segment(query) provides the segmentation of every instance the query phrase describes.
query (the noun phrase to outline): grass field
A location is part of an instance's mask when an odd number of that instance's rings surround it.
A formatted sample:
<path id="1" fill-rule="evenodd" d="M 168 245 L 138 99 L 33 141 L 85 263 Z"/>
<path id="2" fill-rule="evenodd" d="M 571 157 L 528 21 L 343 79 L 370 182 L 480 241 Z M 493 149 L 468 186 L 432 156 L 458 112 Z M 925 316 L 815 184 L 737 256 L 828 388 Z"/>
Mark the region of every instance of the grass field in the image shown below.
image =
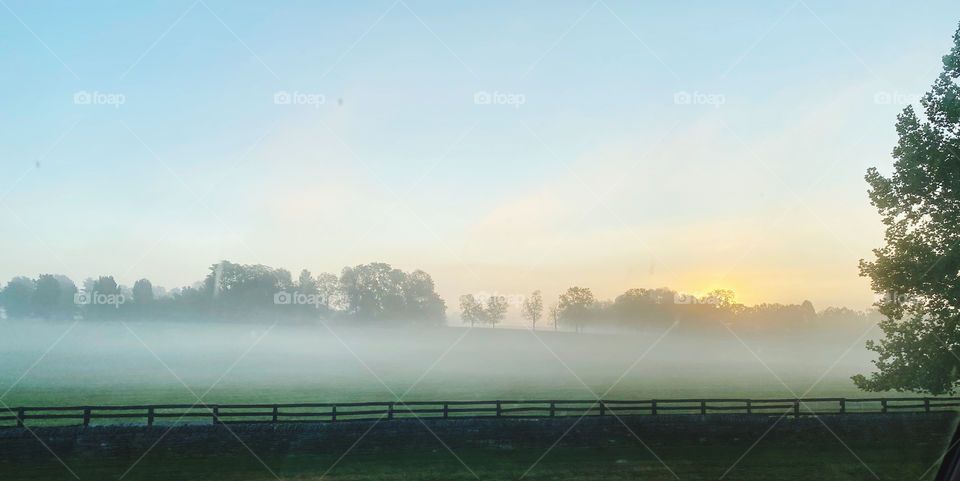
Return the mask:
<path id="1" fill-rule="evenodd" d="M 141 480 L 175 481 L 201 479 L 262 481 L 275 480 L 346 480 L 357 481 L 390 480 L 514 480 L 522 478 L 534 481 L 559 479 L 588 481 L 605 480 L 714 480 L 719 479 L 761 481 L 795 479 L 814 479 L 826 481 L 872 480 L 876 479 L 918 481 L 933 479 L 942 447 L 851 445 L 856 457 L 836 442 L 815 446 L 767 446 L 760 444 L 746 455 L 744 447 L 654 447 L 663 464 L 642 448 L 590 449 L 556 448 L 536 463 L 544 451 L 462 451 L 454 456 L 446 451 L 409 455 L 348 455 L 337 463 L 339 455 L 262 458 L 262 463 L 252 456 L 193 458 L 152 453 L 131 468 L 135 459 L 65 458 L 65 463 L 82 479 L 110 479 Z M 63 466 L 53 460 L 39 464 L 0 464 L 0 478 L 7 480 L 56 480 L 73 478 Z"/>
<path id="2" fill-rule="evenodd" d="M 849 380 L 851 375 L 870 371 L 869 353 L 862 347 L 865 331 L 845 331 L 823 338 L 771 337 L 759 338 L 725 331 L 699 336 L 674 331 L 609 335 L 565 332 L 452 328 L 430 330 L 337 328 L 185 323 L 23 324 L 8 322 L 0 328 L 0 400 L 9 405 L 194 403 L 198 396 L 211 403 L 247 403 L 389 401 L 400 395 L 404 400 L 553 399 L 592 399 L 599 395 L 612 399 L 724 397 L 864 396 Z"/>

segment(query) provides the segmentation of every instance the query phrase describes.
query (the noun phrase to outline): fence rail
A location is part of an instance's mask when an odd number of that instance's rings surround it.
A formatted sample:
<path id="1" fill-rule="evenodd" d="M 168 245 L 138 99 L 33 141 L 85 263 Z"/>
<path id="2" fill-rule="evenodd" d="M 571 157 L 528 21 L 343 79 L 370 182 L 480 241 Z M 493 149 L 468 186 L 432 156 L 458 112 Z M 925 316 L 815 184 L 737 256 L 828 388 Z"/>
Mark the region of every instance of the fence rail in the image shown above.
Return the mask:
<path id="1" fill-rule="evenodd" d="M 732 413 L 795 417 L 826 414 L 956 411 L 960 406 L 960 397 L 919 398 L 843 398 L 767 399 L 661 399 L 639 400 L 532 400 L 365 402 L 281 404 L 180 404 L 93 406 L 48 406 L 0 408 L 0 427 L 20 427 L 36 425 L 83 425 L 139 422 L 151 425 L 158 423 L 211 422 L 215 424 L 242 423 L 334 422 L 354 420 L 386 420 L 404 418 L 460 418 L 493 417 L 509 418 L 681 414 L 704 415 L 714 413 Z"/>

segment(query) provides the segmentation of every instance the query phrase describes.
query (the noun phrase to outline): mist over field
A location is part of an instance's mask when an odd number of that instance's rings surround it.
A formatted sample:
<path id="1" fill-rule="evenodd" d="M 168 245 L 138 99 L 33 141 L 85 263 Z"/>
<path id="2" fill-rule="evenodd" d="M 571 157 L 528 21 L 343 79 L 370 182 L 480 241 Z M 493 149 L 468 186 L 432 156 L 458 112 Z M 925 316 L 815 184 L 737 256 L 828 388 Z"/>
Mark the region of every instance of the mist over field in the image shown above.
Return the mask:
<path id="1" fill-rule="evenodd" d="M 0 449 L 0 479 L 451 481 L 465 480 L 930 479 L 938 462 L 960 467 L 960 448 L 943 456 L 960 407 L 960 0 L 931 0 L 898 4 L 812 0 L 792 2 L 452 2 L 397 0 L 379 2 L 63 1 L 0 0 Z"/>
<path id="2" fill-rule="evenodd" d="M 691 332 L 679 324 L 663 330 L 612 333 L 583 333 L 459 327 L 431 328 L 399 327 L 366 328 L 319 322 L 301 325 L 142 321 L 78 322 L 7 322 L 2 325 L 4 335 L 0 340 L 0 387 L 7 392 L 1 399 L 9 405 L 197 402 L 194 392 L 206 402 L 309 402 L 378 400 L 579 399 L 631 399 L 701 397 L 773 397 L 857 395 L 849 376 L 870 369 L 870 356 L 862 344 L 871 327 L 787 336 L 734 331 L 723 328 L 709 333 Z"/>

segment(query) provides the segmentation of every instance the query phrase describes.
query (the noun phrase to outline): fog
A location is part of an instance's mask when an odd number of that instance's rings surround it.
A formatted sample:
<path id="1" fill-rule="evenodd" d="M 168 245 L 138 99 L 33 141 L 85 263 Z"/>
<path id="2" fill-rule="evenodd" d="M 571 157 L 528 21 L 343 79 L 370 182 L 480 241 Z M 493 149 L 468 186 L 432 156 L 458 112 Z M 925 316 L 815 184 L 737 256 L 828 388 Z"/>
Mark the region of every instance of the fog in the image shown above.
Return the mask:
<path id="1" fill-rule="evenodd" d="M 813 336 L 747 333 L 726 329 L 694 334 L 676 326 L 657 331 L 608 334 L 457 327 L 356 327 L 343 323 L 314 322 L 302 325 L 139 321 L 119 322 L 3 322 L 0 355 L 0 397 L 5 404 L 47 404 L 197 402 L 197 395 L 207 402 L 307 402 L 372 400 L 543 399 L 594 399 L 598 394 L 609 399 L 728 397 L 858 396 L 849 376 L 870 371 L 870 353 L 863 348 L 864 340 L 877 334 L 876 330 L 839 331 Z"/>

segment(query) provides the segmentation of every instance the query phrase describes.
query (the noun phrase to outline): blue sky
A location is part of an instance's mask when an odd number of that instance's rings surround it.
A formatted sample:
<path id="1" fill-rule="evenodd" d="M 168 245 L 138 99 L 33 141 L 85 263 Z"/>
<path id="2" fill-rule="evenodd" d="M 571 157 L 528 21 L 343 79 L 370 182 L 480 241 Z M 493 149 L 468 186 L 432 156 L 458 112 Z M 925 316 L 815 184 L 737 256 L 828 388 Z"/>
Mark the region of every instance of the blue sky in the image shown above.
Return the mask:
<path id="1" fill-rule="evenodd" d="M 431 272 L 448 302 L 469 291 L 528 292 L 539 287 L 549 296 L 570 285 L 589 285 L 603 298 L 633 287 L 667 286 L 693 292 L 732 286 L 745 302 L 814 300 L 815 305 L 867 306 L 872 298 L 866 281 L 857 277 L 856 261 L 881 244 L 880 223 L 867 202 L 863 174 L 869 165 L 889 169 L 896 113 L 930 86 L 960 18 L 957 2 L 700 2 L 657 5 L 620 1 L 467 3 L 404 1 L 362 2 L 34 2 L 0 1 L 0 232 L 0 277 L 58 271 L 76 279 L 110 273 L 128 286 L 142 276 L 168 287 L 191 283 L 218 259 L 336 272 L 343 266 L 378 260 Z M 123 96 L 121 105 L 74 103 L 77 92 Z M 274 94 L 323 95 L 324 104 L 275 104 Z M 515 103 L 476 104 L 475 95 L 484 91 Z M 691 104 L 676 103 L 677 94 L 690 94 Z"/>

